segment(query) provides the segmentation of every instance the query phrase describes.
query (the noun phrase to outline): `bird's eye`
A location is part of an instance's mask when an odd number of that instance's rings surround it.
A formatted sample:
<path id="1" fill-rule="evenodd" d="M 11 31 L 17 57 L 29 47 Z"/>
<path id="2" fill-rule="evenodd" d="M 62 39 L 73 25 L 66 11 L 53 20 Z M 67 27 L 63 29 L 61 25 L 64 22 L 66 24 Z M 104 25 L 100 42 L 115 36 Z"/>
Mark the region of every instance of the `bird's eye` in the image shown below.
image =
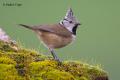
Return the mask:
<path id="1" fill-rule="evenodd" d="M 69 21 L 69 23 L 74 23 L 71 21 Z"/>
<path id="2" fill-rule="evenodd" d="M 70 21 L 64 18 L 64 20 L 70 22 L 68 23 L 73 23 L 73 21 Z"/>

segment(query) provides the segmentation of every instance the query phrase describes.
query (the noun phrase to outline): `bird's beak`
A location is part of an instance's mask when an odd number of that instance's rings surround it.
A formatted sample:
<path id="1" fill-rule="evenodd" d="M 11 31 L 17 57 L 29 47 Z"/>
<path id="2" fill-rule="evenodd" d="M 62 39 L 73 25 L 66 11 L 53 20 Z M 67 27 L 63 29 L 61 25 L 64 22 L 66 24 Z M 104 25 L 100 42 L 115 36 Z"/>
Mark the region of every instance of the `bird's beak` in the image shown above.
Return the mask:
<path id="1" fill-rule="evenodd" d="M 82 24 L 78 23 L 75 25 L 79 25 L 78 26 Z"/>

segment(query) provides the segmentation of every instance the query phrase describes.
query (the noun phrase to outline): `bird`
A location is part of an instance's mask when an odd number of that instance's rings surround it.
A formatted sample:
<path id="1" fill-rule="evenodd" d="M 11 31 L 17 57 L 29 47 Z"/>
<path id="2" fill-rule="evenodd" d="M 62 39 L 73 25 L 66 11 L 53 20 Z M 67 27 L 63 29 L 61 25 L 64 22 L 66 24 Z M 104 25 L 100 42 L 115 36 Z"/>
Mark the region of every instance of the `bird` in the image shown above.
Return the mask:
<path id="1" fill-rule="evenodd" d="M 57 56 L 54 50 L 57 49 L 61 48 L 66 46 L 75 40 L 76 36 L 76 32 L 78 28 L 79 25 L 81 25 L 79 21 L 77 19 L 73 14 L 73 12 L 71 8 L 68 8 L 68 9 L 65 16 L 62 20 L 59 21 L 59 23 L 51 24 L 45 24 L 34 26 L 30 26 L 23 24 L 19 24 L 19 25 L 24 27 L 30 29 L 37 34 L 38 38 L 42 41 L 43 45 L 44 45 L 48 48 L 52 55 L 54 59 L 55 60 L 60 62 L 60 60 Z"/>

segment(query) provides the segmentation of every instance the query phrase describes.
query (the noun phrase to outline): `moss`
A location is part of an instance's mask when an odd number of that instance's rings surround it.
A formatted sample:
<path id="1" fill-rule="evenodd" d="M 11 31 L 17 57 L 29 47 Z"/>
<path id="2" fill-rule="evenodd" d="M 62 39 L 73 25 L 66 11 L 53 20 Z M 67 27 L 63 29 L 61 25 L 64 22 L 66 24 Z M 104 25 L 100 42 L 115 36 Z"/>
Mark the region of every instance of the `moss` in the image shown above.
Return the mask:
<path id="1" fill-rule="evenodd" d="M 86 63 L 73 61 L 74 62 L 70 62 L 69 61 L 65 62 L 57 69 L 62 70 L 63 70 L 72 74 L 76 79 L 85 80 L 96 80 L 96 77 L 99 76 L 105 76 L 106 77 L 107 76 L 106 72 L 99 67 L 97 66 L 93 66 Z"/>
<path id="2" fill-rule="evenodd" d="M 108 80 L 108 78 L 107 73 L 103 70 L 100 68 L 102 67 L 90 65 L 86 63 L 78 61 L 65 61 L 60 64 L 59 63 L 55 61 L 50 57 L 45 56 L 39 53 L 34 50 L 31 50 L 22 48 L 18 45 L 13 45 L 13 44 L 0 41 L 0 80 Z"/>
<path id="3" fill-rule="evenodd" d="M 56 63 L 58 62 L 48 61 L 42 61 L 38 62 L 33 62 L 29 65 L 29 69 L 30 73 L 29 71 L 31 77 L 35 77 L 33 78 L 38 77 L 42 77 L 43 75 L 44 74 L 49 71 L 54 70 L 55 66 L 56 68 Z M 52 63 L 52 64 L 51 65 L 51 63 Z"/>
<path id="4" fill-rule="evenodd" d="M 42 78 L 44 80 L 74 80 L 73 74 L 72 76 L 70 73 L 63 71 L 61 71 L 57 69 L 58 63 L 56 61 L 46 60 L 45 61 L 35 62 L 31 63 L 30 66 L 30 74 L 31 78 L 35 79 L 38 78 Z"/>
<path id="5" fill-rule="evenodd" d="M 22 77 L 17 74 L 17 70 L 16 70 L 14 65 L 12 64 L 0 64 L 0 80 L 24 80 Z"/>
<path id="6" fill-rule="evenodd" d="M 43 80 L 75 80 L 74 76 L 67 72 L 58 70 L 52 70 L 50 71 L 49 71 L 43 74 L 42 76 Z"/>
<path id="7" fill-rule="evenodd" d="M 12 64 L 16 65 L 16 62 L 8 57 L 0 57 L 0 63 L 5 64 Z"/>

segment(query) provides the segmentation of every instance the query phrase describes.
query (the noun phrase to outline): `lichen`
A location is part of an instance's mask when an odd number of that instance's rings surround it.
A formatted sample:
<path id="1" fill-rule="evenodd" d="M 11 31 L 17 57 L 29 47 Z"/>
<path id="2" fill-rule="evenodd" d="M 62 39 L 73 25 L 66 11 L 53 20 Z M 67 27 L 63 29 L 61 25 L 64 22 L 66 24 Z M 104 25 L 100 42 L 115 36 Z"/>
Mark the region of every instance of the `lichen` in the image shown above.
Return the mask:
<path id="1" fill-rule="evenodd" d="M 13 44 L 2 41 L 0 41 L 0 80 L 108 80 L 107 72 L 103 70 L 100 66 L 96 66 L 90 65 L 81 61 L 64 61 L 60 64 L 56 61 L 55 61 L 50 57 L 48 57 L 44 55 L 39 53 L 34 50 L 29 49 L 21 48 L 18 44 L 14 45 Z M 17 48 L 14 48 L 15 47 Z"/>

